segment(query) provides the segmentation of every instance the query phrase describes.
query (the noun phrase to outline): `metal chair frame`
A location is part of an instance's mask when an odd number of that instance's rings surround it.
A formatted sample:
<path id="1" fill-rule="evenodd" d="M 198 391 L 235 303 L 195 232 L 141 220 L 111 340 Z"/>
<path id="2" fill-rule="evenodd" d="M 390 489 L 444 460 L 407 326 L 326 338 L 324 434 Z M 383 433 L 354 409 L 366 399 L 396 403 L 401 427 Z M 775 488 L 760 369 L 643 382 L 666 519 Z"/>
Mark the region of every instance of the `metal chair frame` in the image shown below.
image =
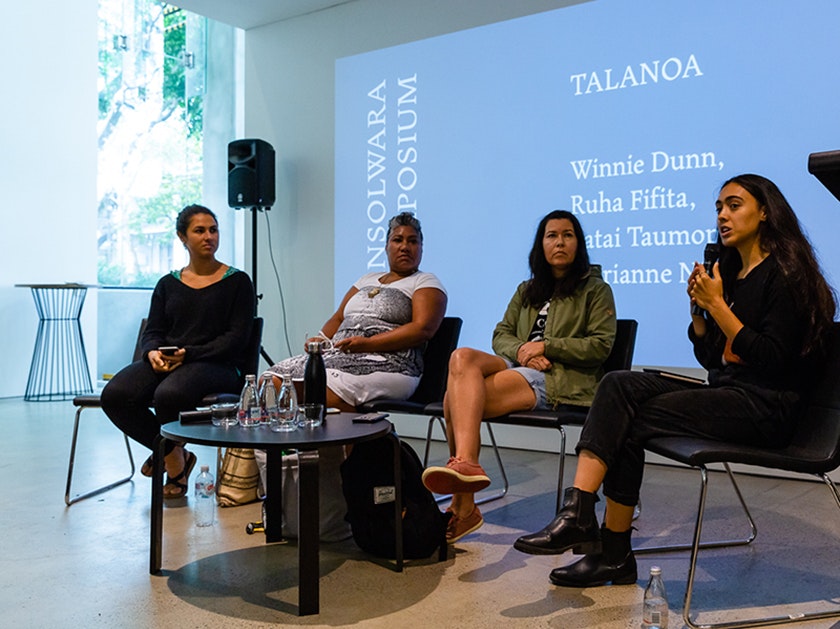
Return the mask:
<path id="1" fill-rule="evenodd" d="M 130 481 L 135 473 L 135 464 L 129 440 L 127 435 L 123 435 L 130 465 L 130 473 L 125 477 L 71 498 L 72 479 L 75 461 L 81 414 L 83 410 L 101 408 L 100 394 L 89 394 L 74 397 L 73 404 L 77 407 L 71 441 L 71 445 L 64 499 L 66 506 L 70 506 L 80 501 L 100 494 Z M 263 324 L 263 318 L 255 317 L 248 349 L 248 365 L 249 373 L 256 373 L 260 352 Z M 204 397 L 202 404 L 206 406 L 221 401 L 239 400 L 239 393 L 215 393 Z M 131 362 L 139 361 L 142 356 L 142 336 L 148 321 L 144 318 L 141 322 Z M 217 458 L 221 457 L 218 452 Z"/>
<path id="2" fill-rule="evenodd" d="M 73 404 L 77 407 L 72 435 L 70 453 L 64 499 L 66 506 L 70 506 L 75 503 L 85 499 L 108 491 L 131 480 L 135 472 L 135 464 L 127 435 L 123 435 L 128 456 L 130 471 L 127 476 L 95 489 L 71 498 L 71 488 L 80 421 L 80 415 L 85 408 L 101 408 L 99 395 L 91 394 L 90 395 L 78 396 L 73 399 Z"/>
<path id="3" fill-rule="evenodd" d="M 64 499 L 66 506 L 70 506 L 80 501 L 100 494 L 130 481 L 135 473 L 135 464 L 128 437 L 123 433 L 130 466 L 130 473 L 124 477 L 100 487 L 71 498 L 72 477 L 74 468 L 81 414 L 83 410 L 101 408 L 100 394 L 96 393 L 77 396 L 72 399 L 73 405 L 77 407 L 71 441 L 71 445 Z M 144 317 L 140 324 L 132 356 L 132 363 L 142 358 L 142 347 L 141 340 L 147 321 Z"/>
<path id="4" fill-rule="evenodd" d="M 729 465 L 737 463 L 815 476 L 826 485 L 836 505 L 840 510 L 840 492 L 828 474 L 840 465 L 840 389 L 836 386 L 840 373 L 840 323 L 835 323 L 832 332 L 832 343 L 829 359 L 808 397 L 808 407 L 798 423 L 791 444 L 785 448 L 770 450 L 691 437 L 662 437 L 649 440 L 645 445 L 646 450 L 699 470 L 701 478 L 699 501 L 691 544 L 678 544 L 634 549 L 635 554 L 690 551 L 689 570 L 687 578 L 683 609 L 683 621 L 693 629 L 738 629 L 840 617 L 840 605 L 835 603 L 833 608 L 813 612 L 776 616 L 754 617 L 716 623 L 699 622 L 691 618 L 691 606 L 694 590 L 699 550 L 749 545 L 757 536 L 757 527 Z M 748 522 L 750 532 L 748 536 L 737 539 L 701 542 L 701 538 L 708 488 L 708 464 L 722 464 L 731 482 Z"/>

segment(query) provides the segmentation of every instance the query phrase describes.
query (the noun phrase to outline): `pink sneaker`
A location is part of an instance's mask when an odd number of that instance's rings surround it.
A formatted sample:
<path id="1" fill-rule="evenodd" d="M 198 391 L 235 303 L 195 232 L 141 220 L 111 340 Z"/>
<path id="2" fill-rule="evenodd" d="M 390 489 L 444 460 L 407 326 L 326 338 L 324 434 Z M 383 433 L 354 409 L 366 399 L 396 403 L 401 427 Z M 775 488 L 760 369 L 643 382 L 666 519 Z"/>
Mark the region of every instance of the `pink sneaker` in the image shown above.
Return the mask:
<path id="1" fill-rule="evenodd" d="M 482 526 L 484 522 L 483 517 L 477 506 L 475 506 L 472 512 L 465 518 L 460 518 L 453 513 L 449 521 L 446 532 L 446 537 L 447 543 L 455 543 L 465 536 L 475 531 Z"/>
<path id="2" fill-rule="evenodd" d="M 476 463 L 470 463 L 456 457 L 451 457 L 445 467 L 430 467 L 424 470 L 422 478 L 424 484 L 431 492 L 439 494 L 468 493 L 474 493 L 483 489 L 490 485 L 490 480 L 480 465 Z"/>

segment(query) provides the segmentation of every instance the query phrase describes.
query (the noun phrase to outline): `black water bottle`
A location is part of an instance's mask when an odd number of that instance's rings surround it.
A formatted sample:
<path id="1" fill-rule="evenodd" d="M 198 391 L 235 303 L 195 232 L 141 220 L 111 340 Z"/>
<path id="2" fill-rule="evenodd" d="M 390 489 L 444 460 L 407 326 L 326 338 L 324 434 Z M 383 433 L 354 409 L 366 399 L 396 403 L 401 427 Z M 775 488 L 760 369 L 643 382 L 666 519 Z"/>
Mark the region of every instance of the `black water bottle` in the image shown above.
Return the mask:
<path id="1" fill-rule="evenodd" d="M 308 356 L 304 373 L 304 404 L 321 404 L 325 411 L 326 408 L 326 399 L 327 383 L 326 370 L 322 354 L 320 342 L 310 342 L 307 346 L 307 352 Z"/>

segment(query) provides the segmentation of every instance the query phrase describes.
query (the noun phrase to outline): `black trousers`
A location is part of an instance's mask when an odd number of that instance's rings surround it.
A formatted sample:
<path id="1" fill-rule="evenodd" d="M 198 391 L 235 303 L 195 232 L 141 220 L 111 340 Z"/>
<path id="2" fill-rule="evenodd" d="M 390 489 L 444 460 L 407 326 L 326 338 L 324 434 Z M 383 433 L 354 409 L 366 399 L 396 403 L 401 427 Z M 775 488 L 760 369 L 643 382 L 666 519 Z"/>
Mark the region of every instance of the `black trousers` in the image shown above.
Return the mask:
<path id="1" fill-rule="evenodd" d="M 212 393 L 229 392 L 239 392 L 244 382 L 235 368 L 208 362 L 186 363 L 166 374 L 156 373 L 147 361 L 139 361 L 129 365 L 116 374 L 106 385 L 101 394 L 101 402 L 103 410 L 113 423 L 128 436 L 151 449 L 162 425 L 177 420 L 180 412 L 194 409 L 199 406 L 204 396 Z M 174 447 L 174 443 L 166 443 L 167 454 Z"/>
<path id="2" fill-rule="evenodd" d="M 615 502 L 630 506 L 637 504 L 642 481 L 645 457 L 644 444 L 650 438 L 660 436 L 694 436 L 763 447 L 780 447 L 786 444 L 794 417 L 792 406 L 775 392 L 760 393 L 735 386 L 694 387 L 644 372 L 617 371 L 608 373 L 600 383 L 575 451 L 588 450 L 606 463 L 607 471 L 603 484 L 604 494 Z"/>

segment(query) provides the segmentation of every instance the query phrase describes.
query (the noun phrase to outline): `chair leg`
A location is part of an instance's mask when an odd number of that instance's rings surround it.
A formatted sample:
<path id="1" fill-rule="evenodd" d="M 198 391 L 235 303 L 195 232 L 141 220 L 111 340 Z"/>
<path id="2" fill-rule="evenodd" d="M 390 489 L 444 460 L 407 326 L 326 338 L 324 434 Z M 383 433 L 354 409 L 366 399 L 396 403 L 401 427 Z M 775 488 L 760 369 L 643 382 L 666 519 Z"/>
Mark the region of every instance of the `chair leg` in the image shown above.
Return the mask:
<path id="1" fill-rule="evenodd" d="M 833 497 L 839 509 L 840 509 L 840 494 L 838 494 L 837 487 L 827 474 L 819 474 L 819 476 L 827 486 Z"/>
<path id="2" fill-rule="evenodd" d="M 564 484 L 565 446 L 566 448 L 566 434 L 563 425 L 558 425 L 560 436 L 559 465 L 557 489 L 556 500 L 556 509 L 555 514 L 559 513 L 562 507 Z"/>
<path id="3" fill-rule="evenodd" d="M 701 479 L 701 490 L 692 544 L 688 546 L 669 546 L 636 550 L 636 554 L 656 552 L 666 552 L 689 549 L 691 553 L 683 610 L 683 619 L 687 626 L 693 629 L 739 629 L 813 620 L 820 620 L 840 617 L 840 607 L 836 606 L 831 610 L 782 616 L 753 618 L 714 623 L 705 623 L 699 624 L 691 619 L 691 605 L 696 573 L 696 568 L 699 551 L 706 548 L 716 548 L 749 544 L 755 539 L 757 532 L 754 522 L 747 508 L 729 465 L 723 464 L 750 523 L 751 533 L 749 537 L 739 540 L 700 543 L 708 485 L 708 470 L 704 467 L 700 467 Z M 840 496 L 836 486 L 826 474 L 816 474 L 828 487 L 836 504 L 840 509 Z"/>
<path id="4" fill-rule="evenodd" d="M 743 497 L 730 467 L 727 463 L 723 464 L 749 525 L 750 533 L 747 537 L 728 540 L 719 540 L 699 543 L 698 549 L 724 548 L 747 545 L 753 542 L 757 535 L 757 527 Z M 690 551 L 694 547 L 693 543 L 639 548 L 633 550 L 635 554 L 645 554 Z M 701 495 L 701 505 L 704 504 L 707 481 L 707 471 L 705 467 L 700 467 L 702 484 Z"/>
<path id="5" fill-rule="evenodd" d="M 443 418 L 438 416 L 431 416 L 429 419 L 427 433 L 423 463 L 424 468 L 428 466 L 430 447 L 433 429 L 436 422 L 439 424 L 444 435 L 444 440 L 446 440 L 446 433 L 445 424 Z"/>
<path id="6" fill-rule="evenodd" d="M 105 492 L 131 480 L 135 471 L 135 465 L 128 437 L 124 433 L 123 435 L 130 465 L 130 472 L 128 476 L 104 486 L 70 499 L 71 491 L 72 477 L 75 460 L 76 449 L 80 420 L 80 416 L 85 407 L 81 406 L 76 411 L 71 443 L 71 447 L 65 492 L 64 498 L 66 506 L 70 506 L 75 503 L 85 499 Z"/>
<path id="7" fill-rule="evenodd" d="M 503 485 L 501 489 L 493 493 L 483 495 L 480 493 L 476 495 L 480 497 L 475 500 L 475 504 L 482 504 L 502 498 L 506 495 L 509 489 L 509 483 L 492 428 L 491 424 L 487 422 L 481 422 L 486 426 L 498 466 L 502 477 Z"/>
<path id="8" fill-rule="evenodd" d="M 509 483 L 491 425 L 487 422 L 483 422 L 487 429 L 503 482 L 503 487 L 496 492 L 488 495 L 477 494 L 476 504 L 483 504 L 504 497 L 509 489 Z M 423 463 L 424 467 L 428 467 L 428 463 L 430 446 L 433 429 L 435 422 L 439 424 L 445 435 L 446 435 L 444 420 L 438 416 L 433 416 L 429 419 Z M 436 496 L 435 500 L 439 503 L 448 500 L 452 496 L 448 494 Z"/>

